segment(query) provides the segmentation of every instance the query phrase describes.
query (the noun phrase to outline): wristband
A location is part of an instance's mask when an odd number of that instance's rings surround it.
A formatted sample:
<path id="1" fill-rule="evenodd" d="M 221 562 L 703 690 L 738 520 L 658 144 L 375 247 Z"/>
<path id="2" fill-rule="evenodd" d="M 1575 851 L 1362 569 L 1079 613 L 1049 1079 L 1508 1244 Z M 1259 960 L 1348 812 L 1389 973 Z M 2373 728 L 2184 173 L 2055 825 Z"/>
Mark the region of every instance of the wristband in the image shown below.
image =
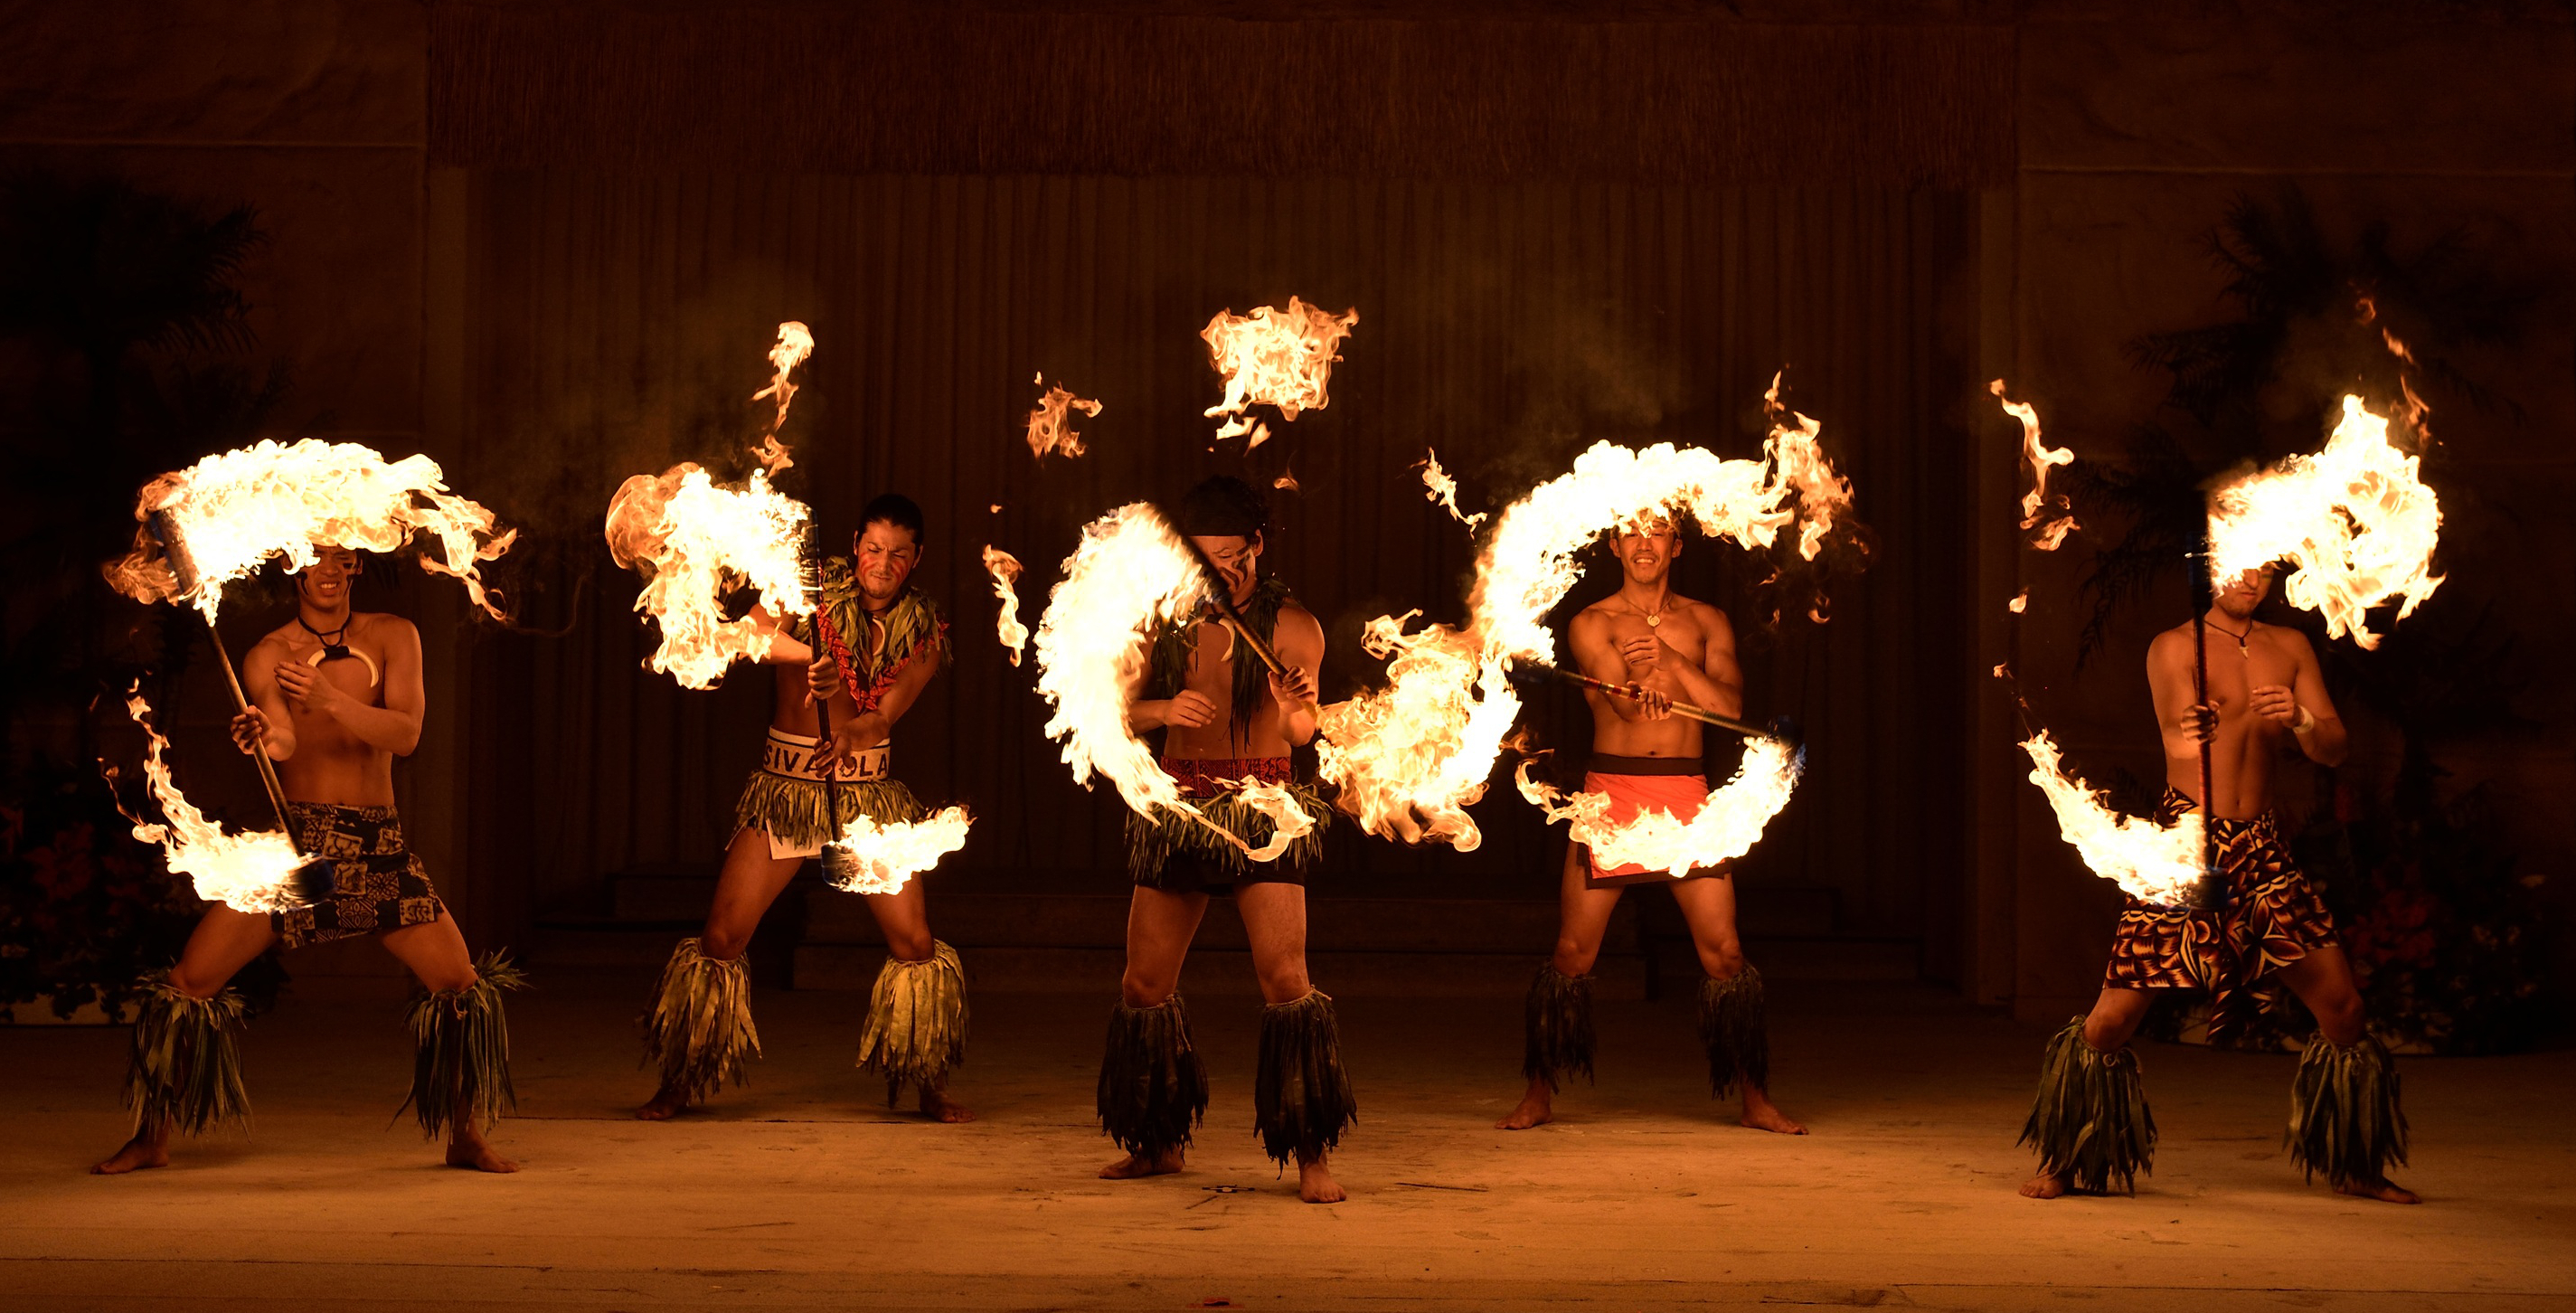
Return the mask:
<path id="1" fill-rule="evenodd" d="M 2314 731 L 2318 722 L 2311 711 L 2303 706 L 2298 706 L 2299 720 L 2291 726 L 2294 735 L 2304 736 Z"/>

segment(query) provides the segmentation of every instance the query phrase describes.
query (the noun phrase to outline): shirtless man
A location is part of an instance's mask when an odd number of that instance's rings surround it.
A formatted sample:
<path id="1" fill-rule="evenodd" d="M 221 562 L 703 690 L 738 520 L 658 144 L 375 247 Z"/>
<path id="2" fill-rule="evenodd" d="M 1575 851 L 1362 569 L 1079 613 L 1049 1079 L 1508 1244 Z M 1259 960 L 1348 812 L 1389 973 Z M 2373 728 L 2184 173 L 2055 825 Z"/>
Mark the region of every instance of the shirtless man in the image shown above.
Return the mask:
<path id="1" fill-rule="evenodd" d="M 2405 1162 L 2405 1126 L 2392 1059 L 2368 1031 L 2353 973 L 2327 913 L 2279 835 L 2271 809 L 2273 768 L 2289 748 L 2329 768 L 2344 760 L 2349 740 L 2324 685 L 2317 657 L 2304 634 L 2254 619 L 2276 572 L 2249 571 L 2220 591 L 2204 617 L 2160 634 L 2149 647 L 2147 669 L 2166 757 L 2168 778 L 2158 817 L 2168 826 L 2201 806 L 2200 743 L 2211 741 L 2212 828 L 2230 897 L 2223 912 L 2130 901 L 2121 918 L 2101 992 L 2089 1016 L 2075 1019 L 2053 1039 L 2023 1141 L 2037 1148 L 2043 1165 L 2020 1193 L 2040 1199 L 2134 1187 L 2135 1172 L 2149 1169 L 2155 1136 L 2135 1054 L 2124 1046 L 2147 1014 L 2153 989 L 2200 989 L 2210 993 L 2209 1038 L 2223 1044 L 2288 985 L 2319 1022 L 2294 1087 L 2289 1146 L 2293 1163 L 2346 1195 L 2412 1204 L 2418 1197 L 2388 1180 L 2387 1167 Z M 2195 702 L 2195 626 L 2207 651 L 2207 705 Z"/>
<path id="2" fill-rule="evenodd" d="M 922 513 L 910 498 L 888 493 L 865 506 L 852 557 L 827 560 L 822 567 L 823 633 L 818 641 L 811 620 L 759 613 L 773 628 L 765 661 L 776 667 L 773 715 L 763 760 L 740 796 L 733 834 L 701 937 L 680 941 L 663 972 L 647 1025 L 647 1063 L 660 1067 L 660 1087 L 635 1115 L 644 1120 L 666 1120 L 729 1083 L 741 1083 L 760 1046 L 749 1008 L 746 951 L 762 916 L 805 863 L 821 855 L 826 840 L 862 813 L 885 824 L 918 822 L 926 810 L 890 771 L 890 734 L 948 659 L 947 624 L 929 597 L 908 583 L 924 554 Z M 957 952 L 929 932 L 923 883 L 916 878 L 894 894 L 865 894 L 890 954 L 876 982 L 857 1065 L 887 1079 L 890 1106 L 905 1084 L 917 1087 L 920 1112 L 939 1122 L 966 1123 L 974 1114 L 947 1094 L 947 1072 L 963 1060 L 968 1016 Z M 833 741 L 820 742 L 816 698 L 829 702 Z M 827 825 L 831 792 L 839 796 L 838 816 Z"/>
<path id="3" fill-rule="evenodd" d="M 1611 820 L 1624 821 L 1649 806 L 1688 820 L 1706 803 L 1701 724 L 1670 714 L 1677 700 L 1732 718 L 1741 714 L 1741 680 L 1730 623 L 1722 610 L 1672 592 L 1670 571 L 1682 545 L 1674 524 L 1659 518 L 1632 526 L 1615 540 L 1623 577 L 1619 591 L 1579 613 L 1568 628 L 1571 648 L 1585 674 L 1638 689 L 1641 699 L 1585 691 L 1596 725 L 1585 789 L 1612 796 Z M 1742 1087 L 1741 1125 L 1779 1133 L 1806 1133 L 1769 1099 L 1767 1027 L 1760 974 L 1744 958 L 1737 932 L 1735 889 L 1725 868 L 1697 869 L 1678 879 L 1634 865 L 1602 870 L 1584 845 L 1569 844 L 1561 878 L 1561 923 L 1555 951 L 1533 982 L 1526 1007 L 1525 1096 L 1497 1128 L 1526 1130 L 1549 1122 L 1560 1073 L 1592 1074 L 1591 970 L 1623 887 L 1644 882 L 1669 886 L 1688 926 L 1706 977 L 1700 991 L 1700 1025 L 1716 1098 Z"/>
<path id="4" fill-rule="evenodd" d="M 1136 732 L 1165 731 L 1161 762 L 1212 820 L 1251 845 L 1267 843 L 1274 826 L 1222 783 L 1250 778 L 1288 786 L 1318 825 L 1275 862 L 1254 862 L 1202 825 L 1168 815 L 1128 820 L 1133 889 L 1120 1005 L 1114 1010 L 1096 1103 L 1105 1130 L 1128 1154 L 1099 1173 L 1108 1180 L 1176 1173 L 1207 1103 L 1206 1076 L 1175 986 L 1211 894 L 1230 892 L 1244 922 L 1263 999 L 1254 1124 L 1271 1159 L 1299 1166 L 1301 1200 L 1338 1203 L 1346 1194 L 1327 1169 L 1327 1155 L 1357 1111 L 1341 1061 L 1332 1002 L 1307 977 L 1304 873 L 1320 856 L 1328 806 L 1291 771 L 1291 750 L 1312 740 L 1316 725 L 1315 682 L 1326 645 L 1320 626 L 1279 581 L 1259 574 L 1267 504 L 1242 480 L 1219 476 L 1196 486 L 1182 504 L 1180 528 L 1212 563 L 1251 630 L 1266 637 L 1289 673 L 1275 676 L 1213 619 L 1169 626 L 1156 637 L 1151 672 L 1130 694 L 1128 720 Z"/>
<path id="5" fill-rule="evenodd" d="M 410 1099 L 426 1135 L 447 1134 L 446 1164 L 502 1174 L 518 1170 L 484 1136 L 511 1098 L 506 1043 L 475 1043 L 472 1032 L 506 1035 L 499 990 L 520 987 L 519 971 L 493 954 L 472 961 L 463 937 L 403 839 L 392 783 L 392 761 L 415 750 L 426 714 L 420 638 L 414 624 L 395 615 L 353 612 L 350 591 L 363 566 L 354 550 L 319 545 L 316 562 L 296 575 L 296 621 L 268 634 L 246 653 L 240 680 L 254 705 L 232 721 L 233 738 L 245 754 L 265 746 L 282 784 L 300 851 L 328 860 L 331 888 L 314 906 L 257 916 L 218 903 L 208 908 L 167 979 L 150 983 L 135 1028 L 128 1101 L 139 1114 L 133 1139 L 92 1171 L 110 1175 L 166 1165 L 173 1127 L 193 1133 L 248 1115 L 236 1046 L 245 1006 L 229 979 L 274 942 L 287 948 L 373 933 L 429 993 L 414 1003 L 412 1023 L 421 1047 Z"/>

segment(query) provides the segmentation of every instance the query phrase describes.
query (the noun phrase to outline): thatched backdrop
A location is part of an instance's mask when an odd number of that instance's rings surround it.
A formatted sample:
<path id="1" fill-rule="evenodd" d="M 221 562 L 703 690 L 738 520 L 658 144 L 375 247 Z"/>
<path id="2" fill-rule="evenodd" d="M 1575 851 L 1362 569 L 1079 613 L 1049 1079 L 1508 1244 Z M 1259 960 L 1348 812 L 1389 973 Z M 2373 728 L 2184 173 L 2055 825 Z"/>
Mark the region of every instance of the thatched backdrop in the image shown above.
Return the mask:
<path id="1" fill-rule="evenodd" d="M 1782 26 L 1729 21 L 1243 20 L 1201 17 L 783 8 L 680 12 L 600 6 L 550 8 L 438 5 L 429 12 L 429 147 L 433 164 L 661 171 L 694 168 L 822 173 L 1383 176 L 1493 180 L 1584 178 L 1627 182 L 1996 185 L 2015 165 L 2010 26 Z"/>

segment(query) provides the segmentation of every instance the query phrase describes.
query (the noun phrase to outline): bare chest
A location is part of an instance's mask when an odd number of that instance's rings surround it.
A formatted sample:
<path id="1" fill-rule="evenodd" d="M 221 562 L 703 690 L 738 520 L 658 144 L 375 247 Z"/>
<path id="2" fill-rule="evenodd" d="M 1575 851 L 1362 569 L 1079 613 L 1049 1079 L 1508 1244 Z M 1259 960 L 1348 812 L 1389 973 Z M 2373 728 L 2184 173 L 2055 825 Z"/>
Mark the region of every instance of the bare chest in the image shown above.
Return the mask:
<path id="1" fill-rule="evenodd" d="M 1613 646 L 1625 651 L 1631 643 L 1650 638 L 1660 642 L 1670 653 L 1695 666 L 1705 663 L 1708 643 L 1707 635 L 1699 622 L 1687 612 L 1675 612 L 1653 617 L 1632 613 L 1614 614 L 1609 617 L 1609 637 Z"/>

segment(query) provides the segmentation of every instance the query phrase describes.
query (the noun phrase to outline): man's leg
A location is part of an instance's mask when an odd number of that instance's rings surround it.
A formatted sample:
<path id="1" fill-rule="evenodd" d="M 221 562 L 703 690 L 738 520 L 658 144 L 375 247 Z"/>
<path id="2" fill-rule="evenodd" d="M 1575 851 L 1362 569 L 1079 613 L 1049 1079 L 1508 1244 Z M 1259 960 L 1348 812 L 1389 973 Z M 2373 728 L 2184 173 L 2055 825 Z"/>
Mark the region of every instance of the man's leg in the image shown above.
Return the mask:
<path id="1" fill-rule="evenodd" d="M 747 978 L 741 960 L 764 914 L 804 863 L 802 858 L 772 858 L 766 833 L 754 827 L 738 831 L 729 847 L 701 938 L 681 943 L 664 972 L 651 1026 L 653 1038 L 648 1060 L 659 1058 L 664 1073 L 656 1094 L 635 1113 L 644 1120 L 665 1120 L 730 1079 L 739 1081 L 745 1058 L 758 1054 L 758 1043 L 747 1014 Z"/>
<path id="2" fill-rule="evenodd" d="M 875 985 L 867 1029 L 861 1043 L 861 1067 L 888 1075 L 890 1101 L 895 1093 L 891 1083 L 907 1081 L 917 1085 L 920 1111 L 944 1123 L 972 1122 L 974 1114 L 947 1094 L 947 1071 L 963 1059 L 967 1021 L 962 975 L 954 949 L 933 939 L 927 921 L 926 898 L 921 880 L 915 877 L 894 893 L 865 896 L 888 946 L 889 957 Z"/>
<path id="3" fill-rule="evenodd" d="M 1113 1017 L 1111 1059 L 1105 1064 L 1101 1092 L 1102 1110 L 1106 1121 L 1112 1101 L 1132 1079 L 1151 1085 L 1138 1112 L 1146 1120 L 1159 1121 L 1174 1111 L 1191 1118 L 1188 1110 L 1167 1108 L 1168 1083 L 1177 1076 L 1179 1086 L 1191 1083 L 1187 1072 L 1112 1072 L 1131 1056 L 1119 1053 L 1121 1046 L 1146 1035 L 1175 1031 L 1186 1065 L 1198 1062 L 1194 1051 L 1186 1049 L 1186 1023 L 1178 1015 L 1162 1015 L 1166 1007 L 1177 1013 L 1177 979 L 1209 899 L 1205 892 L 1175 893 L 1138 884 L 1132 893 L 1119 1014 Z M 1184 1164 L 1186 1136 L 1182 1144 L 1136 1149 L 1099 1172 L 1102 1179 L 1130 1179 L 1177 1172 Z M 1194 1097 L 1204 1107 L 1203 1078 Z M 1121 1125 L 1109 1125 L 1113 1137 L 1121 1136 Z"/>
<path id="4" fill-rule="evenodd" d="M 244 913 L 219 904 L 208 907 L 167 979 L 168 990 L 201 1004 L 216 1000 L 235 973 L 267 949 L 275 938 L 267 916 Z M 115 1154 L 91 1168 L 94 1174 L 119 1174 L 167 1165 L 167 1143 L 173 1128 L 168 1117 L 155 1114 L 148 1096 L 138 1102 L 138 1123 L 133 1137 Z M 191 1052 L 188 1058 L 207 1061 L 214 1055 Z M 139 1019 L 136 1026 L 140 1033 L 147 1024 Z"/>
<path id="5" fill-rule="evenodd" d="M 2149 1011 L 2151 996 L 2146 990 L 2105 987 L 2088 1015 L 2052 1043 L 2040 1091 L 2022 1142 L 2035 1144 L 2042 1156 L 2041 1171 L 2019 1188 L 2023 1196 L 2039 1199 L 2057 1198 L 2076 1186 L 2078 1175 L 2097 1177 L 2090 1188 L 2107 1188 L 2114 1177 L 2127 1181 L 2152 1148 L 2154 1129 L 2146 1110 L 2135 1057 L 2124 1048 Z M 2066 1140 L 2078 1140 L 2086 1160 L 2080 1166 Z"/>
<path id="6" fill-rule="evenodd" d="M 1710 1055 L 1713 1090 L 1722 1097 L 1728 1084 L 1742 1087 L 1741 1125 L 1783 1134 L 1805 1134 L 1807 1129 L 1781 1112 L 1769 1099 L 1767 1016 L 1760 975 L 1744 958 L 1737 929 L 1736 893 L 1732 875 L 1721 874 L 1672 883 L 1671 890 L 1692 936 L 1696 952 L 1707 978 L 1701 993 L 1701 1026 Z"/>
<path id="7" fill-rule="evenodd" d="M 1264 1002 L 1260 1081 L 1256 1093 L 1256 1120 L 1273 1157 L 1294 1157 L 1300 1169 L 1300 1198 L 1309 1203 L 1340 1202 L 1347 1194 L 1329 1174 L 1326 1155 L 1356 1111 L 1340 1059 L 1336 1021 L 1329 998 L 1313 988 L 1306 963 L 1307 919 L 1304 887 L 1291 882 L 1239 883 L 1235 894 Z"/>
<path id="8" fill-rule="evenodd" d="M 500 1155 L 486 1137 L 484 1124 L 509 1097 L 506 1028 L 497 999 L 500 987 L 515 987 L 516 971 L 502 966 L 491 979 L 478 972 L 453 917 L 443 910 L 435 921 L 404 927 L 382 935 L 383 946 L 409 969 L 430 996 L 415 1005 L 415 1028 L 426 1053 L 416 1068 L 413 1102 L 421 1109 L 424 1127 L 434 1135 L 442 1126 L 449 1134 L 444 1160 L 451 1166 L 498 1173 L 516 1172 L 519 1164 Z M 422 1076 L 430 1075 L 454 1088 L 423 1088 Z M 477 1044 L 475 1032 L 489 1028 L 496 1043 Z"/>
<path id="9" fill-rule="evenodd" d="M 2419 1197 L 2387 1179 L 2387 1165 L 2404 1163 L 2406 1130 L 2392 1058 L 2368 1033 L 2363 1004 L 2346 954 L 2338 947 L 2316 948 L 2281 970 L 2281 977 L 2316 1017 L 2320 1031 L 2303 1056 L 2294 1094 L 2290 1137 L 2294 1162 L 2310 1172 L 2323 1171 L 2339 1193 L 2401 1204 L 2419 1203 Z"/>
<path id="10" fill-rule="evenodd" d="M 1559 1006 L 1551 996 L 1563 994 L 1566 1006 L 1580 1010 L 1580 1018 L 1570 1019 L 1561 1027 L 1579 1032 L 1580 1069 L 1590 1077 L 1589 973 L 1596 962 L 1609 920 L 1623 891 L 1618 887 L 1596 889 L 1589 887 L 1586 851 L 1581 845 L 1568 843 L 1560 877 L 1560 929 L 1551 958 L 1533 987 L 1531 1027 L 1543 1025 L 1536 1010 Z M 1572 1055 L 1543 1053 L 1566 1045 L 1541 1042 L 1525 1045 L 1525 1073 L 1528 1083 L 1522 1102 L 1496 1126 L 1508 1130 L 1528 1129 L 1550 1121 L 1559 1060 L 1572 1060 Z"/>

